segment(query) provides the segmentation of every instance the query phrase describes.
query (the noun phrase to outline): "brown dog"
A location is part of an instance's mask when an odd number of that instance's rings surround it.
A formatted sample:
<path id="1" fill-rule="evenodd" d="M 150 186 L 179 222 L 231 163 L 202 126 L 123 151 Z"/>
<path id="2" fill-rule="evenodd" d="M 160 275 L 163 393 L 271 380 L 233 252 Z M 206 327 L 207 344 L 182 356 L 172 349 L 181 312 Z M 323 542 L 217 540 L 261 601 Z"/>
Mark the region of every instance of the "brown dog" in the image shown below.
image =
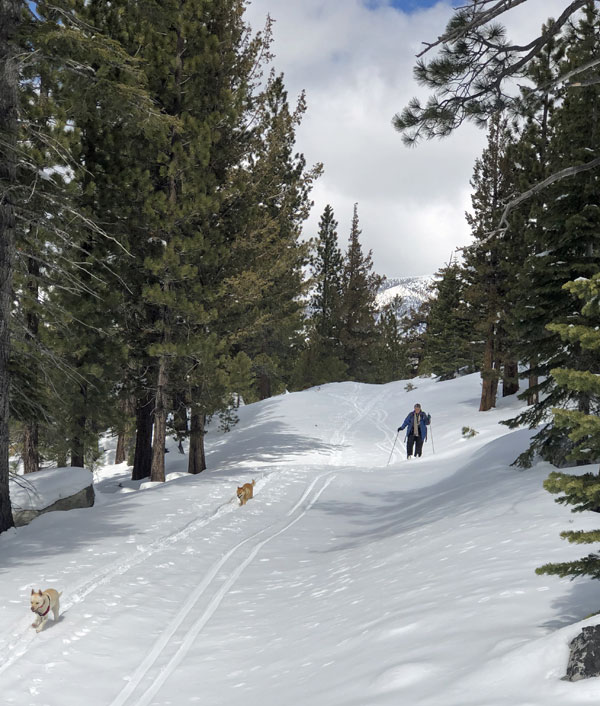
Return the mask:
<path id="1" fill-rule="evenodd" d="M 36 632 L 40 632 L 44 627 L 48 619 L 50 610 L 52 609 L 54 621 L 58 621 L 59 611 L 59 599 L 62 594 L 51 588 L 42 591 L 38 590 L 37 592 L 32 589 L 30 598 L 31 602 L 31 611 L 36 613 L 37 617 L 32 626 L 36 628 Z"/>
<path id="2" fill-rule="evenodd" d="M 253 488 L 255 484 L 255 479 L 251 483 L 247 483 L 237 488 L 237 496 L 240 501 L 240 506 L 245 505 L 247 501 L 253 497 Z"/>

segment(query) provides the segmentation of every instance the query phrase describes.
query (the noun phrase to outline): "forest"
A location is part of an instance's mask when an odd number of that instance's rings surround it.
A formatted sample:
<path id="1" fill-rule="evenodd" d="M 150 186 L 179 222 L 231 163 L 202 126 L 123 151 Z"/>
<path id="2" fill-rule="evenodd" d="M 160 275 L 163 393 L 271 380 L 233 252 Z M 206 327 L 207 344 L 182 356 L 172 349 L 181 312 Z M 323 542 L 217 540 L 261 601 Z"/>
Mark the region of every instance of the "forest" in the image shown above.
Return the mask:
<path id="1" fill-rule="evenodd" d="M 486 67 L 511 67 L 520 82 L 508 101 L 490 78 L 474 71 L 475 94 L 488 97 L 450 109 L 445 101 L 414 102 L 393 120 L 408 142 L 449 133 L 467 118 L 487 129 L 487 146 L 472 169 L 472 208 L 466 216 L 473 239 L 436 273 L 430 302 L 400 318 L 395 303 L 378 308 L 377 295 L 385 278 L 373 271 L 371 253 L 363 250 L 357 203 L 349 234 L 340 234 L 332 204 L 323 209 L 316 234 L 303 228 L 312 206 L 311 191 L 324 166 L 307 164 L 295 135 L 308 106 L 305 95 L 290 98 L 272 52 L 272 23 L 255 33 L 244 20 L 244 0 L 118 2 L 67 0 L 31 4 L 1 0 L 0 17 L 0 532 L 12 525 L 7 479 L 18 463 L 26 474 L 50 466 L 93 466 L 99 455 L 99 437 L 108 430 L 119 439 L 117 461 L 129 461 L 133 479 L 163 480 L 166 436 L 188 443 L 188 471 L 194 475 L 205 469 L 204 435 L 210 418 L 230 429 L 240 404 L 344 379 L 375 384 L 426 375 L 445 380 L 477 371 L 482 376 L 481 413 L 495 407 L 497 395 L 520 395 L 528 407 L 505 424 L 538 429 L 530 448 L 515 461 L 525 468 L 538 456 L 560 468 L 573 459 L 584 465 L 600 460 L 599 385 L 600 197 L 595 161 L 600 137 L 599 92 L 596 74 L 600 19 L 596 2 L 577 2 L 559 22 L 549 20 L 527 62 L 487 61 Z M 457 71 L 472 72 L 470 61 L 485 61 L 468 37 L 511 56 L 502 28 L 473 10 L 456 10 L 438 62 L 417 64 L 416 79 L 447 97 Z M 562 499 L 596 509 L 590 495 L 600 484 L 591 473 L 585 488 Z M 571 477 L 556 472 L 547 482 L 550 492 L 564 493 Z"/>

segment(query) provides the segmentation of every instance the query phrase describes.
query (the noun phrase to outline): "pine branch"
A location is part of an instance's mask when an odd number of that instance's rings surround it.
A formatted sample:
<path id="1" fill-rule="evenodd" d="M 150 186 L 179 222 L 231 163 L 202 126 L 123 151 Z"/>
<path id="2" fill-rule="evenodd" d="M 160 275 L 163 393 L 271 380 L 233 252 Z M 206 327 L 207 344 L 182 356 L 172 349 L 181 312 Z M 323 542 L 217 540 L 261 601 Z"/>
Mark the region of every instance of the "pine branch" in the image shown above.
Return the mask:
<path id="1" fill-rule="evenodd" d="M 527 1 L 528 0 L 498 0 L 494 6 L 488 10 L 477 12 L 473 12 L 473 18 L 470 22 L 451 30 L 447 28 L 446 32 L 438 37 L 436 41 L 432 43 L 422 42 L 427 47 L 416 56 L 420 57 L 432 49 L 441 44 L 454 42 L 463 37 L 470 31 L 474 30 L 486 24 L 507 11 Z M 466 6 L 460 6 L 455 9 L 464 15 L 475 10 L 477 5 L 485 5 L 489 3 L 484 0 L 478 2 L 474 0 L 472 5 Z"/>
<path id="2" fill-rule="evenodd" d="M 571 176 L 594 169 L 600 165 L 600 156 L 594 159 L 581 165 L 567 167 L 551 175 L 510 201 L 505 207 L 501 217 L 498 230 L 491 233 L 486 240 L 500 232 L 505 232 L 508 227 L 508 216 L 513 209 L 520 204 L 536 194 L 542 191 L 548 186 L 558 181 Z"/>
<path id="3" fill-rule="evenodd" d="M 468 119 L 482 126 L 490 115 L 515 100 L 504 88 L 507 81 L 521 75 L 530 64 L 560 31 L 573 14 L 585 6 L 587 0 L 575 0 L 569 4 L 557 19 L 550 22 L 540 35 L 525 45 L 512 45 L 502 41 L 503 31 L 499 25 L 485 26 L 499 16 L 527 0 L 499 0 L 491 8 L 474 0 L 473 5 L 459 8 L 449 24 L 445 33 L 418 55 L 419 60 L 415 68 L 416 81 L 433 89 L 434 93 L 423 107 L 418 100 L 413 99 L 404 110 L 393 118 L 394 127 L 403 134 L 404 144 L 413 145 L 423 136 L 429 139 L 448 135 Z M 426 65 L 419 57 L 438 45 L 443 45 L 440 56 Z"/>

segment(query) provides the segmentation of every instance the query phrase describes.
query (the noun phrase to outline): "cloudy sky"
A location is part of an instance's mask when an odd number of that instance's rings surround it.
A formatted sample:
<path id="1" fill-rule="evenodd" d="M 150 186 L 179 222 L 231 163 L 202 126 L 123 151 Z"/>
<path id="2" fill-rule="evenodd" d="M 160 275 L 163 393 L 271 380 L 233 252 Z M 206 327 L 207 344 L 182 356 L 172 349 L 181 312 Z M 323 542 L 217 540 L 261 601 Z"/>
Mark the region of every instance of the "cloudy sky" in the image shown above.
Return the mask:
<path id="1" fill-rule="evenodd" d="M 414 81 L 412 73 L 416 53 L 422 48 L 422 42 L 434 40 L 443 30 L 451 14 L 452 1 L 412 0 L 251 0 L 246 17 L 254 29 L 261 29 L 268 13 L 275 20 L 274 35 L 275 69 L 284 73 L 291 101 L 305 88 L 309 108 L 297 136 L 297 146 L 311 164 L 323 161 L 325 172 L 313 190 L 314 209 L 305 229 L 305 235 L 316 235 L 319 217 L 327 203 L 331 204 L 339 224 L 338 233 L 341 246 L 346 248 L 354 202 L 358 203 L 363 248 L 373 250 L 374 270 L 391 278 L 433 273 L 448 261 L 453 251 L 471 240 L 463 213 L 470 207 L 469 184 L 475 159 L 480 155 L 485 143 L 485 133 L 467 124 L 452 137 L 406 149 L 390 121 L 414 95 L 428 95 Z M 506 16 L 511 38 L 520 41 L 532 38 L 544 20 L 565 7 L 565 0 L 529 0 Z"/>

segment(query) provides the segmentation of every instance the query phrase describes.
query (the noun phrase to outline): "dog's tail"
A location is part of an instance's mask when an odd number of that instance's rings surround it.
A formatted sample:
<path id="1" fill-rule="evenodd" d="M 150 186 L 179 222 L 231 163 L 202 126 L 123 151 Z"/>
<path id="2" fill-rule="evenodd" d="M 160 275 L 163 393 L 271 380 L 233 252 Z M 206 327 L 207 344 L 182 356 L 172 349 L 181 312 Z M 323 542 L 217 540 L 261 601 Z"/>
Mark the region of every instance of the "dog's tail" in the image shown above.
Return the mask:
<path id="1" fill-rule="evenodd" d="M 252 483 L 252 486 L 255 486 L 255 481 L 253 478 L 251 485 Z"/>
<path id="2" fill-rule="evenodd" d="M 63 592 L 62 591 L 58 593 L 58 596 L 61 597 Z"/>

